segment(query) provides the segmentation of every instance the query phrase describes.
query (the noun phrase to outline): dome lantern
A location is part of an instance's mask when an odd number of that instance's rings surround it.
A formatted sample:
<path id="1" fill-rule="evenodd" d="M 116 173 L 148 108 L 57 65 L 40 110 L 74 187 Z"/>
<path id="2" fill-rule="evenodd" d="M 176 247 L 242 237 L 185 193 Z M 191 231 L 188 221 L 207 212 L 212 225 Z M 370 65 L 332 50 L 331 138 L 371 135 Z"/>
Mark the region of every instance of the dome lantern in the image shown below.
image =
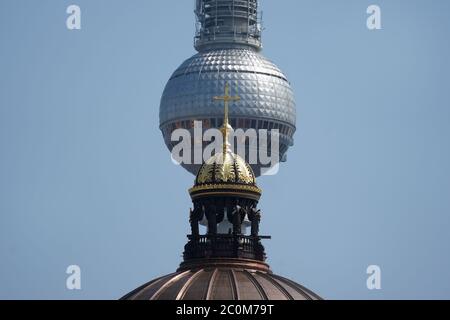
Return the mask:
<path id="1" fill-rule="evenodd" d="M 189 190 L 194 205 L 189 214 L 191 233 L 184 248 L 183 261 L 175 273 L 156 279 L 126 295 L 122 299 L 135 300 L 319 300 L 319 296 L 295 282 L 274 274 L 266 262 L 266 255 L 262 240 L 272 237 L 260 235 L 259 228 L 262 215 L 257 206 L 262 192 L 257 186 L 255 176 L 250 166 L 230 149 L 229 134 L 232 129 L 228 118 L 230 101 L 240 101 L 238 96 L 229 96 L 229 84 L 225 84 L 225 96 L 212 98 L 216 101 L 224 101 L 224 116 L 221 130 L 223 137 L 223 148 L 201 166 L 196 178 L 194 187 Z M 201 234 L 200 225 L 206 226 L 206 234 Z"/>

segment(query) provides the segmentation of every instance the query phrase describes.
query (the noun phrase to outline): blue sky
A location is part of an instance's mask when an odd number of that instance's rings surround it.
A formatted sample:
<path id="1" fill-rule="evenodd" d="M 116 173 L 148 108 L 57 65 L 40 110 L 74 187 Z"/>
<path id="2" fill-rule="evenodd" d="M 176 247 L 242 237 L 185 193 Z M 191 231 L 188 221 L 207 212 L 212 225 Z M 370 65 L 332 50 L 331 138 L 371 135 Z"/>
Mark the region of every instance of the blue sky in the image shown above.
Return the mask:
<path id="1" fill-rule="evenodd" d="M 187 190 L 193 183 L 194 177 L 172 164 L 158 128 L 159 101 L 166 81 L 179 64 L 195 53 L 192 45 L 194 30 L 193 1 L 116 0 L 39 0 L 1 0 L 0 11 L 0 299 L 116 299 L 137 286 L 177 268 L 186 239 L 190 201 Z M 258 179 L 264 191 L 262 233 L 274 236 L 265 243 L 272 269 L 301 283 L 328 299 L 450 299 L 450 80 L 450 2 L 445 0 L 384 1 L 346 0 L 263 0 L 264 20 L 264 54 L 279 65 L 288 76 L 295 91 L 299 113 L 295 147 L 289 151 L 288 160 L 277 176 Z M 65 25 L 67 6 L 75 3 L 82 8 L 82 31 L 68 31 Z M 82 269 L 82 291 L 66 290 L 66 267 L 75 263 Z M 368 291 L 366 267 L 376 264 L 382 268 L 382 291 Z M 381 7 L 383 30 L 368 31 L 366 8 L 375 3 Z"/>

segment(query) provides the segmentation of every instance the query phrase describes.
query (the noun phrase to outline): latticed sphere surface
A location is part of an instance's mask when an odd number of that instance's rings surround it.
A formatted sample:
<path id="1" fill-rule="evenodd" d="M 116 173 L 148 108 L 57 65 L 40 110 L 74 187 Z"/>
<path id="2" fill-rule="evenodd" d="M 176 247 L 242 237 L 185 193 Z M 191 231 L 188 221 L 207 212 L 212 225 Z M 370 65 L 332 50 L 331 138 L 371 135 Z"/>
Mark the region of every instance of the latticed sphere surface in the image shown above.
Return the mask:
<path id="1" fill-rule="evenodd" d="M 190 270 L 169 275 L 163 277 L 152 281 L 139 288 L 122 298 L 125 300 L 320 300 L 321 298 L 306 288 L 288 279 L 266 272 L 232 268 L 207 268 L 196 270 Z"/>
<path id="2" fill-rule="evenodd" d="M 170 151 L 175 143 L 171 143 L 171 133 L 178 128 L 192 129 L 193 120 L 202 121 L 204 129 L 220 127 L 223 117 L 223 103 L 213 101 L 213 97 L 222 95 L 226 83 L 230 83 L 232 95 L 239 95 L 241 100 L 232 104 L 230 108 L 230 122 L 234 129 L 278 129 L 280 133 L 280 147 L 279 154 L 282 159 L 288 149 L 293 143 L 296 121 L 296 110 L 293 92 L 286 77 L 277 66 L 254 50 L 241 48 L 211 50 L 199 53 L 184 62 L 174 73 L 167 84 L 161 100 L 160 111 L 160 126 Z M 200 166 L 185 166 L 189 171 L 196 174 Z"/>

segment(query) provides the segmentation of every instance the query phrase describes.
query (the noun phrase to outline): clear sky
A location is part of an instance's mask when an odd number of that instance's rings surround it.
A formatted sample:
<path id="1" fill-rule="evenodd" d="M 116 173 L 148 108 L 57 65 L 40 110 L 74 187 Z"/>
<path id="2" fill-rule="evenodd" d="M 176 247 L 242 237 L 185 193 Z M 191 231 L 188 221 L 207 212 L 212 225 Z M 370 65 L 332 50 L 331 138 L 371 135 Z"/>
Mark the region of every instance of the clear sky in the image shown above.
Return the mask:
<path id="1" fill-rule="evenodd" d="M 191 203 L 187 191 L 195 178 L 172 163 L 158 128 L 159 102 L 165 83 L 177 66 L 193 54 L 194 1 L 114 0 L 0 0 L 0 298 L 115 299 L 151 279 L 176 271 L 189 230 L 188 214 Z M 264 54 L 280 66 L 288 76 L 295 91 L 299 115 L 295 146 L 277 176 L 258 179 L 264 191 L 261 207 L 263 212 L 262 233 L 274 236 L 265 244 L 273 271 L 293 279 L 329 299 L 450 298 L 450 34 L 450 1 L 444 0 L 263 0 L 264 20 Z M 82 8 L 82 31 L 69 31 L 66 27 L 66 8 L 73 3 Z M 66 290 L 66 267 L 75 264 L 82 268 L 82 291 Z M 382 31 L 368 31 L 366 8 L 375 2 L 382 10 Z M 382 290 L 370 291 L 366 288 L 367 266 L 378 265 L 382 268 Z"/>

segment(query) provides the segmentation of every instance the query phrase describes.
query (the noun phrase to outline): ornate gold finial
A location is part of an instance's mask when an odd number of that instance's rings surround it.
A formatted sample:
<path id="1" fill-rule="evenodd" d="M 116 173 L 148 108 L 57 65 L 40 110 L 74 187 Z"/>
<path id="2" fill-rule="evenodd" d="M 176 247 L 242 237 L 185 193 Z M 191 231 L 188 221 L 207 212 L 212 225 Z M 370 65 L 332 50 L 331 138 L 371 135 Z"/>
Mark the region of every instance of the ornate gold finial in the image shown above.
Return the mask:
<path id="1" fill-rule="evenodd" d="M 232 152 L 230 144 L 228 140 L 230 131 L 233 129 L 229 123 L 229 105 L 230 101 L 240 101 L 240 96 L 230 96 L 230 88 L 228 82 L 225 87 L 225 96 L 214 97 L 214 101 L 224 101 L 224 123 L 220 130 L 223 136 L 223 153 L 218 152 L 201 166 L 197 174 L 194 187 L 189 190 L 192 200 L 197 199 L 208 198 L 214 196 L 239 197 L 259 201 L 262 191 L 258 187 L 256 183 L 256 178 L 250 165 L 240 156 Z"/>
<path id="2" fill-rule="evenodd" d="M 237 96 L 230 96 L 229 94 L 229 90 L 230 92 L 228 81 L 225 86 L 225 95 L 223 96 L 218 96 L 214 97 L 215 102 L 216 101 L 224 101 L 224 121 L 223 125 L 221 129 L 223 136 L 223 153 L 225 154 L 230 146 L 229 139 L 229 133 L 232 128 L 229 124 L 229 102 L 232 101 L 239 101 L 241 97 Z"/>

